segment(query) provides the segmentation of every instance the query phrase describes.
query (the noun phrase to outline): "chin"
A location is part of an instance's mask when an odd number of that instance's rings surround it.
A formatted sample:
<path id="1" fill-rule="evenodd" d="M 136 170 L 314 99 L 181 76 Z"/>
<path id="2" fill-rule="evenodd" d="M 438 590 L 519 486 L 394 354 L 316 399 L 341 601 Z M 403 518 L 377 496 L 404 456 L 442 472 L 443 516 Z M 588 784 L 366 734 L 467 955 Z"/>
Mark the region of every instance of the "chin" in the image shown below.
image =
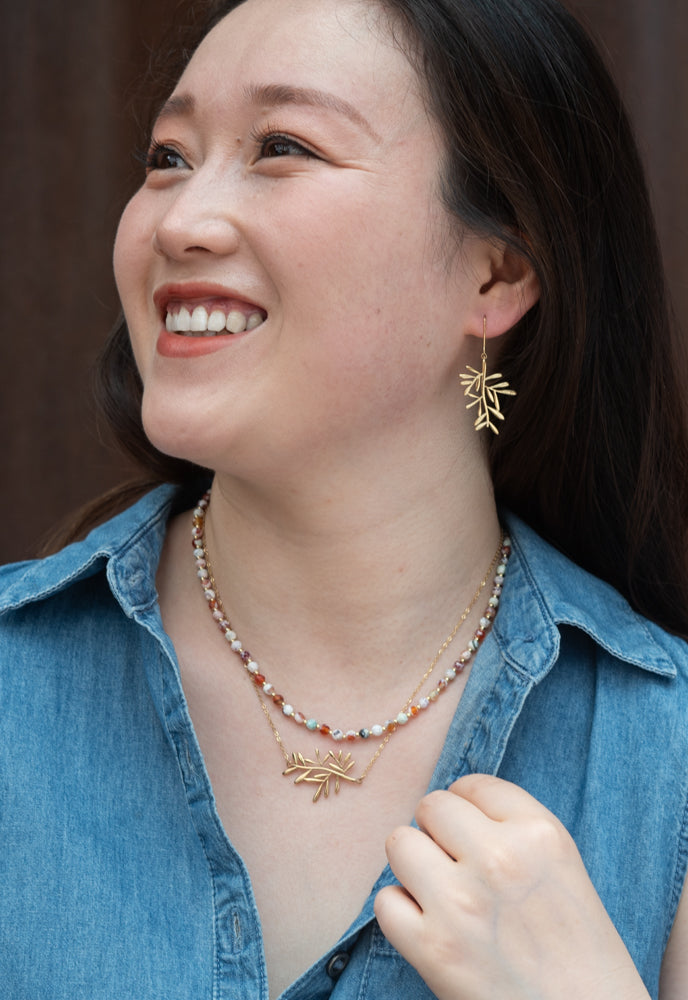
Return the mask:
<path id="1" fill-rule="evenodd" d="M 214 464 L 211 455 L 216 457 L 217 439 L 213 448 L 210 438 L 216 438 L 210 421 L 203 422 L 199 419 L 190 419 L 182 406 L 168 405 L 163 407 L 147 404 L 145 396 L 142 411 L 142 425 L 147 438 L 156 449 L 164 454 L 174 458 L 191 462 L 202 467 L 213 468 Z"/>

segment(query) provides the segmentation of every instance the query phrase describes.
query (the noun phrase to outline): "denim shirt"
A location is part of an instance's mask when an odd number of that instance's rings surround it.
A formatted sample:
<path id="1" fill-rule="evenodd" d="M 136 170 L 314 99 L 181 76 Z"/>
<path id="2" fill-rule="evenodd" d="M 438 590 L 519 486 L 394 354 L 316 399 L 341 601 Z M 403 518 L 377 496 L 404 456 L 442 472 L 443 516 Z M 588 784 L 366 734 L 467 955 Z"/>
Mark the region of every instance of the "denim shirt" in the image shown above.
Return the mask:
<path id="1" fill-rule="evenodd" d="M 222 827 L 182 689 L 175 652 L 161 624 L 154 576 L 174 490 L 163 486 L 94 533 L 46 560 L 8 566 L 0 574 L 0 994 L 15 1000 L 263 1000 L 269 996 L 260 925 L 249 874 Z M 688 797 L 688 660 L 686 644 L 636 615 L 613 590 L 573 565 L 515 518 L 506 517 L 514 548 L 496 624 L 479 651 L 430 785 L 443 788 L 466 772 L 493 772 L 522 786 L 560 817 L 575 838 L 589 873 L 653 997 L 657 995 L 659 967 L 684 881 L 688 852 L 686 813 Z M 372 915 L 374 894 L 395 877 L 383 870 L 359 916 L 339 941 L 282 994 L 283 1000 L 428 1000 L 433 994 L 383 936 Z"/>

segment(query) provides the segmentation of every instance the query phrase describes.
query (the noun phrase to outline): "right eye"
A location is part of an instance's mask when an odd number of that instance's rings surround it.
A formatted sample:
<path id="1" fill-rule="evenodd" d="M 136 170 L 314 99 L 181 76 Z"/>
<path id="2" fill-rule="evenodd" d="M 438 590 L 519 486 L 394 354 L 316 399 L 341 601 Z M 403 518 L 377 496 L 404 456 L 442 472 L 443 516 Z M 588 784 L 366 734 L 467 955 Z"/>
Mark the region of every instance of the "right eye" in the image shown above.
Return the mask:
<path id="1" fill-rule="evenodd" d="M 188 165 L 180 154 L 173 148 L 169 146 L 155 142 L 153 142 L 146 156 L 146 173 L 153 171 L 160 170 L 183 169 Z"/>

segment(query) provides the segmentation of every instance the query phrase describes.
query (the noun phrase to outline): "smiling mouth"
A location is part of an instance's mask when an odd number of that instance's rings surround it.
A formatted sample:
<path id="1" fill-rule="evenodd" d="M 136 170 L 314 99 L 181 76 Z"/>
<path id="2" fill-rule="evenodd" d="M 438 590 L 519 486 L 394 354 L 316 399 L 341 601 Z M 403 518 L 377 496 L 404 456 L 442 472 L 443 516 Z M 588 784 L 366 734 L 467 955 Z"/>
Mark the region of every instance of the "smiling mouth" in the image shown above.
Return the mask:
<path id="1" fill-rule="evenodd" d="M 209 308 L 200 304 L 190 308 L 180 303 L 171 302 L 166 306 L 165 327 L 168 332 L 188 337 L 212 337 L 220 335 L 238 334 L 253 330 L 262 324 L 267 316 L 266 312 L 257 309 L 243 310 L 235 308 L 224 309 L 217 306 Z"/>

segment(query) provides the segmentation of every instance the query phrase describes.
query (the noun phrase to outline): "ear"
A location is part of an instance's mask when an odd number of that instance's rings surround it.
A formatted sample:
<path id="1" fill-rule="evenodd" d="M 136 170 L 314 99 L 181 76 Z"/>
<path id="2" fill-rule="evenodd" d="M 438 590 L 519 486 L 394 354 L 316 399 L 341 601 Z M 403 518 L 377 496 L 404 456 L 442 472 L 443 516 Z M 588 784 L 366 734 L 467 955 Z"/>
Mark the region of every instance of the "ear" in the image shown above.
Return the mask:
<path id="1" fill-rule="evenodd" d="M 483 317 L 487 317 L 486 334 L 488 338 L 498 337 L 512 328 L 540 298 L 540 288 L 536 275 L 528 261 L 503 244 L 485 244 L 484 249 L 483 272 L 489 278 L 481 285 L 477 294 L 474 309 L 476 313 L 468 333 L 483 337 Z"/>

